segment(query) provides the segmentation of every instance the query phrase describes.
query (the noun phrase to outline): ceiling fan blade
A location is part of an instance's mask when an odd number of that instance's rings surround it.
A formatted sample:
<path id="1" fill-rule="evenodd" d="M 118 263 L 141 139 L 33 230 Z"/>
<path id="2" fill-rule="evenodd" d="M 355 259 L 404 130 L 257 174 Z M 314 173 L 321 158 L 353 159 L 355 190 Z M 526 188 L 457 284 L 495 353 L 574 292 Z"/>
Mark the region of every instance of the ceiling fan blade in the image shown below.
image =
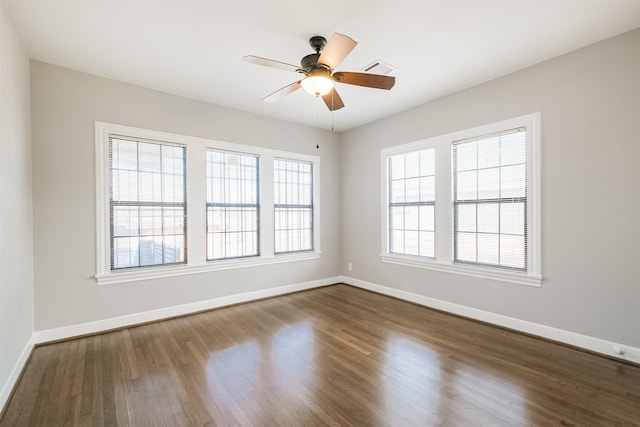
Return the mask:
<path id="1" fill-rule="evenodd" d="M 330 92 L 322 96 L 323 100 L 330 111 L 334 111 L 343 108 L 344 104 L 341 98 L 334 87 Z"/>
<path id="2" fill-rule="evenodd" d="M 243 61 L 258 65 L 274 68 L 282 69 L 284 70 L 296 72 L 301 68 L 291 64 L 251 55 L 249 55 L 242 58 Z"/>
<path id="3" fill-rule="evenodd" d="M 262 101 L 272 103 L 276 102 L 287 95 L 296 91 L 301 87 L 300 81 L 297 81 L 286 86 L 278 90 L 263 98 Z"/>
<path id="4" fill-rule="evenodd" d="M 389 90 L 395 85 L 395 77 L 382 75 L 364 73 L 354 72 L 337 72 L 333 74 L 333 78 L 338 82 L 348 84 L 373 88 Z"/>
<path id="5" fill-rule="evenodd" d="M 344 59 L 354 48 L 357 44 L 357 42 L 347 36 L 338 33 L 334 33 L 327 43 L 320 56 L 318 59 L 318 64 L 323 64 L 327 66 L 332 70 L 340 63 L 344 60 Z"/>

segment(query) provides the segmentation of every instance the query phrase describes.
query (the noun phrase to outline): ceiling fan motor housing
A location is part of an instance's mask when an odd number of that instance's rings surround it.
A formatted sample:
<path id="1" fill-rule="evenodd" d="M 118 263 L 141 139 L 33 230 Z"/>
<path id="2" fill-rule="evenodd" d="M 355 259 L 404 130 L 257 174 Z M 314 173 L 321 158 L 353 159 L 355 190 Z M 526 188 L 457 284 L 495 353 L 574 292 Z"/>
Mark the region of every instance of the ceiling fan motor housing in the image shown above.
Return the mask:
<path id="1" fill-rule="evenodd" d="M 319 53 L 315 53 L 313 54 L 309 54 L 302 58 L 301 63 L 301 68 L 307 72 L 309 72 L 312 70 L 317 67 L 317 62 L 320 55 Z"/>
<path id="2" fill-rule="evenodd" d="M 328 67 L 323 64 L 318 64 L 318 60 L 322 51 L 326 45 L 327 41 L 325 37 L 319 36 L 314 36 L 309 39 L 309 43 L 311 47 L 315 50 L 315 53 L 307 55 L 301 59 L 301 67 L 307 74 L 315 70 L 319 69 L 328 70 Z"/>

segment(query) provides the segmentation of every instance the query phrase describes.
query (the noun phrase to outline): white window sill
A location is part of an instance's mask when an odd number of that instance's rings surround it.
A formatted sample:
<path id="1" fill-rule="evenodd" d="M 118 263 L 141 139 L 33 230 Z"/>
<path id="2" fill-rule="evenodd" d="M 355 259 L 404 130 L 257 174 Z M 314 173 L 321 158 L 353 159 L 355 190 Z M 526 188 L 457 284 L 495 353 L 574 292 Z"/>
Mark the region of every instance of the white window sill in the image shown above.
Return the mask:
<path id="1" fill-rule="evenodd" d="M 536 287 L 540 287 L 542 282 L 542 276 L 528 273 L 522 273 L 486 268 L 455 264 L 437 261 L 430 259 L 425 259 L 417 257 L 388 254 L 381 254 L 382 261 L 389 263 L 432 270 L 480 278 Z"/>
<path id="2" fill-rule="evenodd" d="M 320 258 L 321 251 L 315 251 L 313 252 L 305 252 L 290 254 L 277 255 L 270 257 L 261 257 L 243 258 L 215 261 L 211 261 L 203 264 L 193 265 L 185 265 L 161 266 L 109 272 L 104 274 L 97 274 L 94 276 L 98 285 L 102 285 L 122 283 L 194 274 L 223 270 L 251 267 L 265 265 L 316 259 Z"/>

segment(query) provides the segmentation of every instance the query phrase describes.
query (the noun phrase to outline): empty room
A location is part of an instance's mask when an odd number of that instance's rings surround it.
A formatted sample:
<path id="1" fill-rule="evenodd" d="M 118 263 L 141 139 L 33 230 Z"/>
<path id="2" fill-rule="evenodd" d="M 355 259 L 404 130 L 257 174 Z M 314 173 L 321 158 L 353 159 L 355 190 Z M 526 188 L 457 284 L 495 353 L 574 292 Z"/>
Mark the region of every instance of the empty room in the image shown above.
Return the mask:
<path id="1" fill-rule="evenodd" d="M 640 2 L 621 0 L 496 1 L 0 0 L 0 426 L 640 426 Z"/>

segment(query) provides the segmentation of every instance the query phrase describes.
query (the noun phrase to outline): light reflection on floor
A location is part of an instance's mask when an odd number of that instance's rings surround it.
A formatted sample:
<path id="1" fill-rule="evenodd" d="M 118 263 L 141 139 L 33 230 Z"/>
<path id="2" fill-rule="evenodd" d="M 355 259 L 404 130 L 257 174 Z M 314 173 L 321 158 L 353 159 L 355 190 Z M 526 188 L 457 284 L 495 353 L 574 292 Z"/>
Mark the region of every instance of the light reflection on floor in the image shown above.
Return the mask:
<path id="1" fill-rule="evenodd" d="M 483 366 L 468 355 L 464 360 L 453 357 L 441 357 L 423 341 L 407 336 L 390 334 L 387 344 L 387 353 L 382 381 L 385 386 L 385 406 L 387 416 L 400 424 L 408 421 L 403 418 L 403 414 L 412 413 L 411 422 L 416 423 L 416 415 L 419 415 L 419 422 L 425 425 L 434 425 L 446 420 L 454 421 L 457 413 L 476 414 L 478 421 L 482 422 L 485 417 L 489 423 L 500 419 L 506 425 L 517 425 L 527 421 L 524 391 L 518 384 L 499 374 L 495 367 Z M 487 407 L 493 408 L 492 413 L 487 415 Z M 496 403 L 488 406 L 487 401 Z M 491 373 L 494 369 L 498 374 Z M 508 407 L 508 411 L 501 410 Z M 474 366 L 469 363 L 479 364 Z"/>
<path id="2" fill-rule="evenodd" d="M 391 334 L 387 342 L 387 353 L 382 376 L 385 391 L 384 396 L 386 413 L 390 420 L 395 420 L 398 425 L 409 422 L 403 418 L 403 414 L 412 414 L 415 423 L 415 414 L 419 413 L 423 415 L 426 425 L 437 419 L 438 404 L 440 393 L 440 366 L 437 354 L 419 341 L 398 335 Z M 408 388 L 412 389 L 410 393 L 406 393 Z"/>
<path id="3" fill-rule="evenodd" d="M 285 402 L 290 405 L 300 404 L 295 393 L 297 383 L 313 383 L 312 368 L 314 353 L 314 330 L 310 321 L 283 327 L 273 335 L 270 345 L 254 340 L 211 353 L 207 365 L 207 384 L 210 396 L 217 401 L 235 401 L 243 410 L 252 411 L 260 418 L 259 414 Z M 265 400 L 265 395 L 272 395 Z"/>
<path id="4" fill-rule="evenodd" d="M 530 421 L 525 404 L 527 391 L 517 383 L 518 378 L 509 378 L 500 374 L 500 370 L 493 366 L 474 366 L 467 363 L 462 363 L 450 361 L 452 375 L 446 375 L 449 380 L 444 381 L 445 385 L 451 392 L 454 398 L 451 407 L 455 408 L 455 397 L 463 397 L 466 402 L 470 412 L 475 411 L 484 415 L 489 410 L 493 416 L 504 421 L 508 425 L 522 425 Z"/>
<path id="5" fill-rule="evenodd" d="M 272 360 L 274 368 L 274 378 L 277 383 L 284 381 L 288 378 L 301 382 L 306 383 L 311 379 L 311 367 L 314 355 L 314 332 L 312 322 L 304 322 L 297 324 L 288 326 L 278 331 L 272 339 Z"/>
<path id="6" fill-rule="evenodd" d="M 424 341 L 408 335 L 392 332 L 386 338 L 386 350 L 382 356 L 383 363 L 379 372 L 382 388 L 376 398 L 386 418 L 396 425 L 416 423 L 430 425 L 454 419 L 458 410 L 470 414 L 478 413 L 479 421 L 486 416 L 487 401 L 495 403 L 498 413 L 489 414 L 488 421 L 498 419 L 506 423 L 521 423 L 527 419 L 522 387 L 502 376 L 488 365 L 483 368 L 482 364 L 468 355 L 464 359 L 451 355 L 442 357 Z M 303 385 L 313 388 L 327 379 L 316 376 L 318 366 L 324 366 L 328 361 L 319 360 L 316 353 L 314 324 L 310 321 L 305 321 L 278 329 L 269 341 L 253 340 L 211 353 L 207 365 L 207 385 L 211 397 L 231 396 L 244 409 L 249 408 L 256 416 L 270 406 L 276 407 L 285 403 L 293 410 L 301 403 L 296 391 Z M 272 395 L 265 403 L 265 392 Z M 498 408 L 510 408 L 504 413 Z"/>

